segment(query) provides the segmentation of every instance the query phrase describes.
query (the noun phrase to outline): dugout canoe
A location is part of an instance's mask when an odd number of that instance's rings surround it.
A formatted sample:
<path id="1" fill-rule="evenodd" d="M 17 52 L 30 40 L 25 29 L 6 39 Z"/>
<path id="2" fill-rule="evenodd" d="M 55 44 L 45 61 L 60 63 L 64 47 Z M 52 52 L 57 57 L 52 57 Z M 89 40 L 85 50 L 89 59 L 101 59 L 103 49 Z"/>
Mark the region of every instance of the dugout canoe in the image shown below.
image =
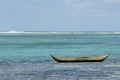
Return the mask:
<path id="1" fill-rule="evenodd" d="M 51 56 L 55 61 L 60 62 L 101 62 L 105 60 L 108 56 L 108 55 L 99 56 L 95 56 L 85 57 L 60 57 L 51 55 Z"/>

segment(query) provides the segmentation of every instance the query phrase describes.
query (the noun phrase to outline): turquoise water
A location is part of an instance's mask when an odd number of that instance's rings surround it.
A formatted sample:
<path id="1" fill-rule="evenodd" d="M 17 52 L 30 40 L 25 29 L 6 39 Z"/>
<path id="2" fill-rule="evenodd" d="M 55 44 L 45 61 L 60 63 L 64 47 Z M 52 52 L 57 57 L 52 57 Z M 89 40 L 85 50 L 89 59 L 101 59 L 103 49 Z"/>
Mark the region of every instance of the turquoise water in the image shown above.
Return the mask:
<path id="1" fill-rule="evenodd" d="M 28 33 L 23 32 L 25 33 L 0 33 L 0 80 L 119 80 L 120 70 L 120 57 L 119 59 L 120 53 L 120 35 L 119 33 L 105 32 L 107 33 L 89 32 L 56 32 L 32 32 Z M 103 55 L 105 54 L 109 54 L 109 55 L 108 59 L 104 62 L 92 63 L 67 63 L 69 64 L 63 63 L 58 63 L 53 60 L 50 56 L 50 55 L 63 56 L 96 56 Z"/>

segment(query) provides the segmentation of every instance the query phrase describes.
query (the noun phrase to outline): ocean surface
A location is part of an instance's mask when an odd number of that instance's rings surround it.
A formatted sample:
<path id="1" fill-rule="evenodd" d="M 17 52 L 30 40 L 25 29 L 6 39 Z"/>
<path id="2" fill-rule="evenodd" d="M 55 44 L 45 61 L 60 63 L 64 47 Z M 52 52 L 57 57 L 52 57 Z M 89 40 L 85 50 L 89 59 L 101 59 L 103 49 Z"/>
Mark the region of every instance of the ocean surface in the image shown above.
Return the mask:
<path id="1" fill-rule="evenodd" d="M 0 80 L 120 80 L 120 32 L 0 32 Z M 103 62 L 92 62 L 72 63 L 58 63 L 51 58 L 51 55 L 62 56 L 98 56 L 103 55 L 108 53 L 109 57 Z"/>

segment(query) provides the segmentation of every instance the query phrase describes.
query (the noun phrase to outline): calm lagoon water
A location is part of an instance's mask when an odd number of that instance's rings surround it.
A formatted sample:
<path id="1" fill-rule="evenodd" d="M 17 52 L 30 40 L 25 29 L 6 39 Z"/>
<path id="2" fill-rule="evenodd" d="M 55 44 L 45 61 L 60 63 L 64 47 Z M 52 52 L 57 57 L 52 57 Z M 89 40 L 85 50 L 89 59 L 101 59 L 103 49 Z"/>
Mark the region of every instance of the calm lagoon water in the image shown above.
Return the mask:
<path id="1" fill-rule="evenodd" d="M 0 80 L 119 80 L 120 78 L 120 50 L 120 33 L 110 32 L 31 32 L 13 33 L 9 33 L 1 32 L 0 35 Z M 82 63 L 58 63 L 53 60 L 50 56 L 50 55 L 63 56 L 96 56 L 103 55 L 105 54 L 109 54 L 109 55 L 108 59 L 103 62 Z"/>

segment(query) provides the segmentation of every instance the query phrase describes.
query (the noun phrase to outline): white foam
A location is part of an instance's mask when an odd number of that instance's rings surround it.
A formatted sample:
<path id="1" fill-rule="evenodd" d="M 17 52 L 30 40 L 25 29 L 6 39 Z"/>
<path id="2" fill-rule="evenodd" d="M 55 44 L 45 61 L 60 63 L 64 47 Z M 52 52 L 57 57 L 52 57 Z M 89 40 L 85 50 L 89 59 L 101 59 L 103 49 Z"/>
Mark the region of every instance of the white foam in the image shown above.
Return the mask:
<path id="1" fill-rule="evenodd" d="M 7 32 L 0 32 L 1 33 L 24 33 L 24 31 L 9 31 Z"/>

